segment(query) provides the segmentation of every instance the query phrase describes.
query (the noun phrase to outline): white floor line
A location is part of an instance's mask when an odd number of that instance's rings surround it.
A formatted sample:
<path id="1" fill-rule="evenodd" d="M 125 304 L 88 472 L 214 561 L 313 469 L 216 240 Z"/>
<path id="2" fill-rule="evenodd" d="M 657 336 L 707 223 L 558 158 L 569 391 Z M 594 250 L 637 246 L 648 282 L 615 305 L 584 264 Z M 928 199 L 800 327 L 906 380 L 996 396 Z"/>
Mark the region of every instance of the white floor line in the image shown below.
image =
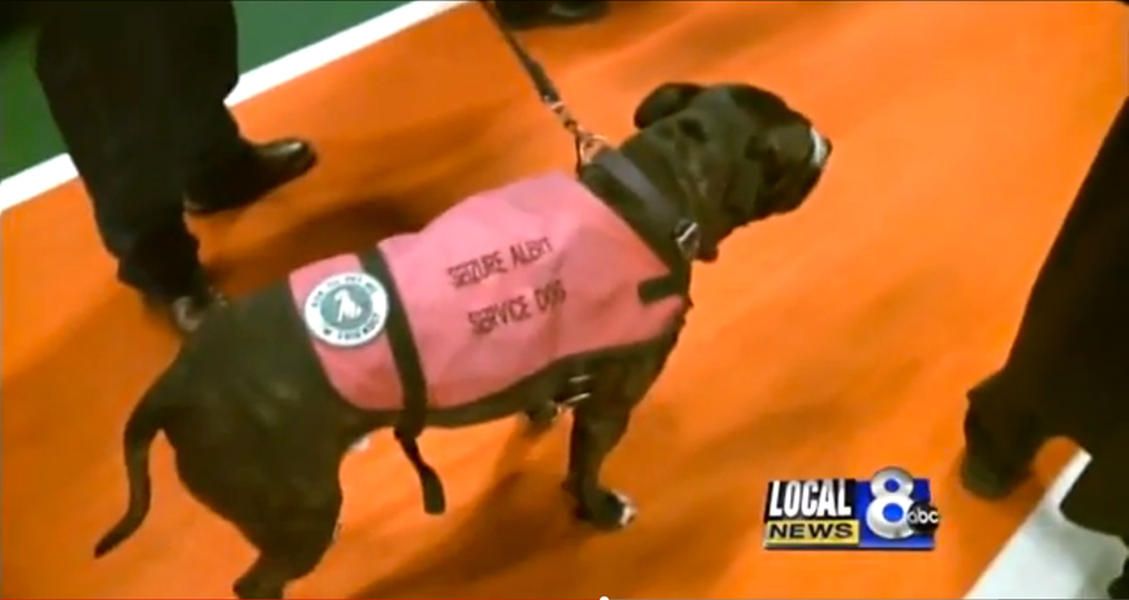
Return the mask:
<path id="1" fill-rule="evenodd" d="M 397 33 L 441 14 L 466 2 L 468 0 L 417 0 L 405 4 L 247 72 L 241 76 L 238 84 L 225 102 L 230 106 L 237 104 Z M 40 195 L 76 177 L 76 169 L 68 154 L 63 153 L 0 181 L 0 213 Z"/>
<path id="2" fill-rule="evenodd" d="M 1058 506 L 1091 458 L 1081 451 L 1068 464 L 1047 491 L 1040 503 L 1013 535 L 966 596 L 971 599 L 1003 599 L 1007 598 L 1042 599 L 1106 598 L 1105 588 L 1109 581 L 1119 573 L 1126 551 L 1119 539 L 1083 529 L 1066 521 Z"/>

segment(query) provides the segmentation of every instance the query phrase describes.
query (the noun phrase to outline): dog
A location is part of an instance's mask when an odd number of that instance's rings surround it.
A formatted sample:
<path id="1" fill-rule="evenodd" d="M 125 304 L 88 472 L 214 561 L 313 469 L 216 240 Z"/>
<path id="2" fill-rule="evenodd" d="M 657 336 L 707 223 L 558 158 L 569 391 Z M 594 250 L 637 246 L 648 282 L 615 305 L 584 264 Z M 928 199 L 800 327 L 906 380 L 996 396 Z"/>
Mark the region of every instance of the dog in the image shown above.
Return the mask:
<path id="1" fill-rule="evenodd" d="M 690 263 L 718 259 L 720 243 L 740 226 L 798 208 L 817 185 L 831 152 L 831 142 L 776 94 L 750 85 L 670 82 L 651 90 L 634 112 L 635 135 L 579 169 L 578 177 L 550 173 L 466 199 L 419 232 L 382 241 L 380 251 L 334 258 L 298 269 L 284 282 L 215 309 L 138 403 L 125 426 L 124 448 L 129 484 L 129 508 L 98 544 L 94 555 L 102 556 L 138 530 L 150 506 L 148 447 L 162 430 L 171 444 L 180 480 L 197 500 L 234 525 L 260 551 L 257 560 L 232 586 L 238 598 L 281 597 L 288 582 L 312 572 L 335 537 L 342 498 L 338 467 L 351 447 L 377 429 L 391 426 L 420 475 L 428 512 L 443 512 L 442 489 L 413 441 L 423 427 L 459 427 L 522 413 L 536 426 L 545 427 L 565 408 L 574 414 L 566 489 L 577 502 L 577 516 L 603 530 L 625 527 L 637 513 L 629 497 L 603 486 L 600 467 L 626 430 L 631 412 L 658 376 L 676 342 L 689 308 Z M 496 302 L 520 267 L 542 275 L 522 301 Z M 476 239 L 475 258 L 451 266 L 442 262 Z M 465 292 L 493 305 L 458 306 Z M 504 252 L 479 252 L 491 243 L 508 249 Z M 521 372 L 502 373 L 512 362 Z M 512 232 L 528 225 L 535 233 Z"/>

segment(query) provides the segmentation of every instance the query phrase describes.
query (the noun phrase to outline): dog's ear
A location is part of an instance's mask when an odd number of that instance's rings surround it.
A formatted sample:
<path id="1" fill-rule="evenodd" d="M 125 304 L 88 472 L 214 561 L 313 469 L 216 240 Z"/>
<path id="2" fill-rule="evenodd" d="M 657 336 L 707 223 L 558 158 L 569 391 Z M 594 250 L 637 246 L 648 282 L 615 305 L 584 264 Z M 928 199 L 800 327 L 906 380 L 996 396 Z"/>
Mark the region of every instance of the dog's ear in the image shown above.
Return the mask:
<path id="1" fill-rule="evenodd" d="M 663 84 L 653 90 L 637 107 L 634 114 L 634 125 L 638 130 L 649 126 L 659 120 L 683 109 L 705 88 L 699 84 L 674 82 Z"/>

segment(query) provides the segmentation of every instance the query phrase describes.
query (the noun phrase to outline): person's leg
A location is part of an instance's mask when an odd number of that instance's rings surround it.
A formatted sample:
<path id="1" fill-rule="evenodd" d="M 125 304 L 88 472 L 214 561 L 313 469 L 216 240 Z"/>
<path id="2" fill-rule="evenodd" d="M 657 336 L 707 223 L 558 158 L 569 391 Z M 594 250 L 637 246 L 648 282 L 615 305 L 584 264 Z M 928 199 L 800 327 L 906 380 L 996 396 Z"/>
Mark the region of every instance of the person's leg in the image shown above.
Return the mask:
<path id="1" fill-rule="evenodd" d="M 1068 492 L 1059 505 L 1062 516 L 1069 522 L 1093 532 L 1119 537 L 1129 545 L 1129 466 L 1125 459 L 1129 456 L 1129 421 L 1113 418 L 1120 425 L 1106 434 L 1104 440 L 1090 440 L 1089 444 L 1083 446 L 1089 457 L 1073 482 Z M 1129 560 L 1125 560 L 1120 569 L 1110 574 L 1115 577 L 1108 585 L 1109 595 L 1114 598 L 1129 599 Z"/>
<path id="2" fill-rule="evenodd" d="M 209 185 L 197 183 L 196 206 L 204 213 L 239 206 L 308 169 L 313 161 L 308 145 L 287 141 L 257 147 L 243 140 L 223 101 L 238 78 L 234 15 L 228 2 L 169 2 L 154 4 L 131 2 L 61 2 L 44 5 L 36 68 L 55 121 L 93 201 L 96 220 L 103 242 L 119 263 L 119 278 L 153 301 L 171 307 L 175 324 L 184 331 L 195 327 L 208 304 L 214 299 L 197 258 L 197 245 L 183 222 L 186 188 L 201 180 Z"/>
<path id="3" fill-rule="evenodd" d="M 1124 309 L 1129 303 L 1129 188 L 1129 99 L 1122 106 L 1100 148 L 1032 288 L 1018 332 L 1003 369 L 969 393 L 970 404 L 965 423 L 967 451 L 963 473 L 965 486 L 978 495 L 995 498 L 1008 492 L 1021 481 L 1039 443 L 1049 435 L 1066 435 L 1085 447 L 1103 438 L 1108 430 L 1129 418 L 1126 402 L 1125 357 L 1129 351 L 1129 320 Z"/>
<path id="4" fill-rule="evenodd" d="M 305 173 L 315 162 L 314 152 L 306 142 L 288 138 L 257 145 L 243 138 L 235 121 L 224 102 L 235 86 L 239 78 L 237 26 L 233 5 L 229 1 L 179 2 L 165 0 L 162 28 L 175 29 L 176 34 L 168 38 L 165 51 L 169 67 L 168 89 L 177 92 L 171 98 L 175 120 L 171 123 L 178 142 L 167 151 L 176 155 L 186 199 L 185 206 L 190 213 L 204 214 L 241 207 L 254 201 L 267 192 Z"/>
<path id="5" fill-rule="evenodd" d="M 180 298 L 203 296 L 201 270 L 196 257 L 197 244 L 183 223 L 180 191 L 172 158 L 165 150 L 170 137 L 166 127 L 169 107 L 153 75 L 162 69 L 158 48 L 162 33 L 151 28 L 144 3 L 79 3 L 55 5 L 42 26 L 36 62 L 37 72 L 55 121 L 93 202 L 95 219 L 104 245 L 118 260 L 118 278 L 151 299 L 170 304 Z"/>

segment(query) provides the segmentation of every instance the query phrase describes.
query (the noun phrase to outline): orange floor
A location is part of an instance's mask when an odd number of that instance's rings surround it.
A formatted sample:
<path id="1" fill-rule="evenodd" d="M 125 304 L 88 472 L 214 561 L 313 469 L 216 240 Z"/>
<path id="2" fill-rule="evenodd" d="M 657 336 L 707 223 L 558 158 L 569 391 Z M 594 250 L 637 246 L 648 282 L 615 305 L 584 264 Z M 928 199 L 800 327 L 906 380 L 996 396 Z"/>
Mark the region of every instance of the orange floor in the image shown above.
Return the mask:
<path id="1" fill-rule="evenodd" d="M 696 309 L 672 361 L 609 466 L 607 480 L 635 496 L 643 512 L 633 529 L 599 535 L 573 523 L 558 490 L 568 434 L 563 424 L 541 439 L 526 439 L 515 421 L 423 436 L 424 449 L 445 480 L 452 507 L 441 519 L 422 515 L 415 476 L 388 435 L 346 461 L 344 531 L 317 571 L 291 588 L 291 596 L 570 597 L 588 596 L 951 597 L 963 595 L 1041 494 L 1037 481 L 999 506 L 973 500 L 959 490 L 954 475 L 964 390 L 1001 361 L 1018 321 L 1026 291 L 1124 91 L 1125 13 L 1116 3 L 847 3 L 618 3 L 611 18 L 588 28 L 530 33 L 527 38 L 588 124 L 616 139 L 628 134 L 633 106 L 656 83 L 674 79 L 750 81 L 778 91 L 812 118 L 836 143 L 830 170 L 808 205 L 797 213 L 748 229 L 725 245 L 720 262 L 696 271 Z M 119 515 L 126 501 L 118 438 L 125 417 L 140 393 L 172 356 L 176 342 L 113 277 L 113 266 L 100 249 L 81 187 L 73 182 L 3 215 L 2 595 L 6 597 L 223 597 L 253 555 L 233 530 L 187 497 L 173 474 L 167 445 L 159 439 L 153 456 L 155 506 L 132 541 L 98 563 L 90 557 L 94 541 Z M 305 260 L 367 244 L 391 232 L 417 226 L 464 194 L 538 170 L 570 166 L 569 141 L 538 104 L 502 43 L 474 7 L 463 7 L 239 106 L 244 131 L 256 138 L 297 133 L 314 139 L 323 159 L 313 174 L 246 211 L 193 224 L 223 288 L 237 294 L 277 277 Z M 890 462 L 932 479 L 943 520 L 936 552 L 909 554 L 765 552 L 759 536 L 766 479 L 810 476 L 866 476 Z M 1047 482 L 1071 450 L 1057 443 L 1039 460 L 1040 481 Z"/>

